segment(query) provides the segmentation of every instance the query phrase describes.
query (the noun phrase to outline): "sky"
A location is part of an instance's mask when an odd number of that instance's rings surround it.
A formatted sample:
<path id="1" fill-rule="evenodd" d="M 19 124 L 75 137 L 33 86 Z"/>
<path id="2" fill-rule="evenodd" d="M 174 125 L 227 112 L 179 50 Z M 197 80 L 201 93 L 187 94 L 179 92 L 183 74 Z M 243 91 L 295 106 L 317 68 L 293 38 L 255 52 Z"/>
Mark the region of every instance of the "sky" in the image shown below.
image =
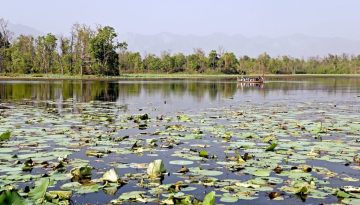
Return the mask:
<path id="1" fill-rule="evenodd" d="M 73 23 L 83 23 L 91 25 L 99 24 L 112 26 L 120 33 L 126 33 L 153 34 L 165 32 L 180 34 L 206 35 L 215 33 L 240 34 L 250 37 L 262 36 L 267 37 L 279 37 L 297 34 L 302 34 L 321 37 L 337 37 L 360 40 L 360 10 L 360 0 L 225 0 L 97 0 L 52 0 L 1 0 L 0 16 L 16 24 L 21 24 L 35 28 L 43 32 L 50 32 L 58 34 L 68 34 Z"/>

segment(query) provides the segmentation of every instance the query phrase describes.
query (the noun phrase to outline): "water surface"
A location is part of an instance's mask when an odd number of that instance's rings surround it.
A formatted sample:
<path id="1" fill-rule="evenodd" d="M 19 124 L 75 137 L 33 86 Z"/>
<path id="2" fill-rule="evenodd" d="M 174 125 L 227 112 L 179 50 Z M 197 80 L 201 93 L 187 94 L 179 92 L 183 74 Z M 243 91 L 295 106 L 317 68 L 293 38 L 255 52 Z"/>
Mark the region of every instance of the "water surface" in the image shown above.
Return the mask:
<path id="1" fill-rule="evenodd" d="M 201 201 L 204 194 L 214 189 L 218 193 L 217 202 L 226 190 L 233 189 L 235 182 L 254 183 L 253 179 L 260 179 L 250 168 L 272 170 L 275 165 L 282 166 L 289 174 L 293 168 L 305 165 L 313 167 L 313 171 L 309 173 L 301 173 L 301 180 L 316 180 L 316 190 L 327 194 L 321 198 L 315 196 L 319 192 L 313 192 L 304 201 L 308 203 L 334 203 L 339 200 L 328 190 L 359 183 L 359 165 L 351 160 L 359 151 L 360 121 L 358 117 L 360 110 L 360 78 L 326 77 L 328 78 L 271 78 L 263 85 L 238 84 L 234 79 L 217 79 L 165 80 L 159 79 L 141 80 L 99 81 L 63 80 L 20 81 L 12 80 L 0 81 L 0 95 L 1 105 L 11 109 L 1 109 L 1 131 L 11 130 L 13 135 L 10 141 L 0 145 L 2 168 L 0 186 L 10 183 L 17 184 L 21 189 L 26 185 L 32 185 L 34 180 L 28 177 L 38 178 L 45 173 L 52 175 L 55 171 L 38 165 L 29 173 L 21 171 L 21 165 L 16 166 L 10 156 L 17 155 L 21 164 L 28 156 L 39 162 L 47 155 L 49 164 L 55 163 L 59 155 L 69 154 L 70 163 L 66 167 L 66 174 L 77 165 L 77 160 L 86 160 L 94 169 L 92 179 L 100 178 L 104 171 L 113 168 L 129 182 L 112 195 L 100 189 L 97 193 L 81 194 L 74 193 L 72 203 L 92 203 L 101 204 L 108 203 L 126 191 L 143 190 L 148 193 L 157 187 L 141 187 L 137 184 L 140 178 L 146 177 L 146 169 L 132 167 L 158 159 L 163 159 L 169 175 L 164 177 L 162 184 L 171 184 L 181 180 L 196 190 L 184 193 L 197 196 Z M 248 189 L 249 196 L 244 196 L 245 192 L 230 192 L 245 204 L 303 204 L 304 200 L 283 190 L 294 179 L 292 175 L 279 175 L 271 171 L 270 176 L 284 180 L 281 184 L 264 184 L 263 191 Z M 176 175 L 179 165 L 169 164 L 173 160 L 184 160 L 193 161 L 189 168 L 218 171 L 222 173 L 213 177 L 200 175 L 193 170 L 185 175 Z M 253 159 L 246 162 L 245 167 L 238 170 L 228 164 L 228 157 L 236 156 L 236 153 L 253 155 Z M 262 139 L 273 134 L 279 143 L 275 152 L 263 152 L 269 144 Z M 283 192 L 284 201 L 270 201 L 267 195 L 272 191 Z M 100 158 L 85 155 L 87 150 L 111 150 Z M 151 119 L 143 122 L 135 122 L 128 117 L 147 113 Z M 208 159 L 197 160 L 197 151 L 206 149 L 212 157 Z M 59 189 L 61 185 L 72 180 L 66 179 L 58 182 L 52 189 Z M 319 149 L 323 149 L 317 157 L 313 158 L 308 154 Z M 143 174 L 134 179 L 129 178 L 126 173 Z M 215 180 L 213 185 L 203 185 L 206 180 Z M 155 140 L 158 146 L 154 147 L 149 145 L 149 140 Z M 160 200 L 166 199 L 167 191 L 163 191 Z M 139 129 L 139 124 L 146 124 L 146 129 Z M 140 148 L 132 149 L 137 142 Z M 17 179 L 14 175 L 23 176 Z"/>

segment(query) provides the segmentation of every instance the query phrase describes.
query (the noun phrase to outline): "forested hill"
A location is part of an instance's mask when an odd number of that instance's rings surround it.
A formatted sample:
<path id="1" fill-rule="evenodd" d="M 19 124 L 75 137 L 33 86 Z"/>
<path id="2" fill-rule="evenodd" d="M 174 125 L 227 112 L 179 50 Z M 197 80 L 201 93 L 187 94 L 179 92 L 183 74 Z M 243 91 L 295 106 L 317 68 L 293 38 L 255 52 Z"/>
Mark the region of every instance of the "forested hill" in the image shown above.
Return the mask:
<path id="1" fill-rule="evenodd" d="M 51 33 L 45 34 L 37 33 L 29 35 L 13 34 L 12 28 L 6 20 L 0 18 L 0 73 L 38 73 L 93 75 L 118 75 L 123 72 L 132 73 L 142 73 L 146 72 L 163 73 L 185 72 L 190 73 L 216 73 L 237 74 L 264 73 L 285 74 L 307 73 L 324 74 L 347 74 L 360 73 L 360 52 L 356 49 L 360 49 L 360 45 L 349 41 L 347 46 L 351 54 L 341 54 L 341 45 L 334 44 L 330 39 L 322 44 L 329 46 L 327 54 L 320 57 L 316 56 L 307 58 L 289 55 L 299 52 L 311 53 L 307 50 L 295 49 L 286 50 L 285 42 L 299 46 L 307 46 L 316 53 L 318 48 L 316 43 L 305 44 L 305 42 L 289 40 L 283 42 L 278 40 L 277 43 L 268 44 L 277 47 L 280 55 L 276 55 L 269 53 L 270 47 L 262 46 L 267 39 L 248 39 L 241 37 L 227 37 L 221 34 L 214 35 L 210 38 L 202 37 L 196 37 L 197 41 L 180 40 L 167 34 L 158 39 L 146 38 L 139 40 L 119 35 L 111 26 L 100 26 L 96 28 L 87 25 L 75 24 L 67 35 L 60 36 Z M 246 49 L 250 44 L 254 44 L 256 49 L 248 53 L 237 50 L 235 46 Z M 238 38 L 238 44 L 231 43 L 231 38 Z M 182 48 L 182 52 L 175 52 L 176 45 Z M 223 39 L 219 43 L 215 42 L 215 38 Z M 153 50 L 155 54 L 147 51 Z M 125 42 L 119 41 L 125 38 Z"/>

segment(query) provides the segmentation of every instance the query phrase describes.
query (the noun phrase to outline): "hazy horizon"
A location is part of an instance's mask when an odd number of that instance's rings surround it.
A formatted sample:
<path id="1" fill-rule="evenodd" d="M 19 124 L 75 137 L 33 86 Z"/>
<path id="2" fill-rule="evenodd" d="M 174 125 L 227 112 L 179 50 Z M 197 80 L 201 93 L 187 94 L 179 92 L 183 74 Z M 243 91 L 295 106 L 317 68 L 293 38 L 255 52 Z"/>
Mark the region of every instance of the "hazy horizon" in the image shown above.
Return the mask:
<path id="1" fill-rule="evenodd" d="M 339 54 L 358 55 L 360 52 L 360 40 L 352 40 L 336 37 L 316 37 L 303 34 L 296 34 L 279 37 L 268 37 L 264 36 L 250 37 L 240 34 L 227 34 L 220 32 L 206 35 L 204 34 L 177 34 L 169 32 L 163 32 L 155 34 L 142 34 L 127 32 L 125 33 L 119 33 L 118 40 L 128 42 L 128 51 L 139 52 L 144 56 L 150 53 L 158 55 L 165 51 L 173 54 L 180 52 L 187 54 L 193 53 L 194 49 L 200 48 L 208 53 L 212 50 L 219 50 L 220 47 L 224 51 L 234 52 L 238 56 L 246 55 L 256 57 L 260 54 L 266 52 L 272 57 L 286 55 L 303 58 L 327 56 L 329 54 Z M 46 34 L 46 32 L 40 31 L 34 28 L 25 25 L 13 24 L 11 21 L 8 28 L 14 32 L 13 40 L 21 34 L 37 36 Z M 68 36 L 71 32 L 64 34 L 64 36 Z M 63 35 L 54 33 L 59 37 Z"/>
<path id="2" fill-rule="evenodd" d="M 158 54 L 165 51 L 190 53 L 194 48 L 202 48 L 207 51 L 221 47 L 228 51 L 232 51 L 239 55 L 246 55 L 255 56 L 263 52 L 268 52 L 271 56 L 284 55 L 289 55 L 297 57 L 323 56 L 329 53 L 339 54 L 344 53 L 356 55 L 360 53 L 360 29 L 356 26 L 360 19 L 357 9 L 360 8 L 360 1 L 352 0 L 341 1 L 333 0 L 296 0 L 292 1 L 282 0 L 256 0 L 250 1 L 228 0 L 221 1 L 209 0 L 174 0 L 170 1 L 160 0 L 122 0 L 89 1 L 81 0 L 73 1 L 69 0 L 50 2 L 44 0 L 28 1 L 13 0 L 4 2 L 0 9 L 2 18 L 8 20 L 16 34 L 25 33 L 33 35 L 51 33 L 68 36 L 74 23 L 84 23 L 95 28 L 97 24 L 113 26 L 119 35 L 119 40 L 126 40 L 129 44 L 129 50 L 143 53 L 153 53 Z"/>
<path id="3" fill-rule="evenodd" d="M 82 0 L 72 1 L 68 0 L 49 2 L 44 0 L 28 1 L 13 0 L 3 2 L 0 9 L 2 17 L 13 23 L 29 26 L 46 33 L 67 34 L 74 23 L 83 23 L 91 25 L 99 24 L 112 26 L 120 33 L 134 33 L 146 35 L 166 32 L 184 35 L 207 35 L 217 33 L 223 33 L 229 35 L 240 34 L 247 37 L 253 37 L 260 36 L 273 38 L 298 34 L 320 37 L 335 37 L 360 40 L 360 29 L 356 25 L 360 20 L 360 16 L 357 11 L 360 6 L 360 1 L 352 0 L 343 1 L 331 0 L 319 0 L 315 1 L 309 0 L 296 1 L 278 0 L 257 0 L 249 1 L 227 0 L 222 1 L 208 0 L 199 0 L 195 1 L 187 0 L 176 0 L 172 1 L 156 0 L 149 1 L 145 0 L 127 0 L 117 1 L 113 0 L 97 1 L 88 1 Z"/>

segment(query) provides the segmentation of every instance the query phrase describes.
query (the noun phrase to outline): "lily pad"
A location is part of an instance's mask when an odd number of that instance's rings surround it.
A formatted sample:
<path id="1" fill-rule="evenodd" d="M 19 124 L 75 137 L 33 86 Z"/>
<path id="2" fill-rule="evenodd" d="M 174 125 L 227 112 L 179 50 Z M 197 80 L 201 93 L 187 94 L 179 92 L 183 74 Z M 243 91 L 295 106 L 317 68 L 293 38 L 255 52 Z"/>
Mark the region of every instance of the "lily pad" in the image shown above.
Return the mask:
<path id="1" fill-rule="evenodd" d="M 159 160 L 156 160 L 150 163 L 147 169 L 147 173 L 150 178 L 156 178 L 161 176 L 162 174 L 166 172 L 166 170 L 164 164 L 162 160 L 158 159 Z"/>
<path id="2" fill-rule="evenodd" d="M 11 136 L 11 132 L 9 131 L 5 132 L 0 135 L 0 142 L 3 141 L 9 140 Z"/>
<path id="3" fill-rule="evenodd" d="M 102 176 L 103 181 L 114 182 L 118 182 L 119 178 L 118 174 L 116 173 L 115 168 L 114 170 L 113 168 L 109 170 L 104 173 L 103 178 Z"/>
<path id="4" fill-rule="evenodd" d="M 4 204 L 5 205 L 9 204 L 10 205 L 29 205 L 33 204 L 29 202 L 19 195 L 17 191 L 13 190 L 4 190 L 0 192 L 0 204 Z"/>
<path id="5" fill-rule="evenodd" d="M 184 166 L 185 165 L 189 165 L 193 164 L 193 161 L 181 160 L 173 160 L 169 162 L 169 164 L 176 165 L 180 165 Z"/>
<path id="6" fill-rule="evenodd" d="M 36 183 L 35 188 L 31 190 L 30 191 L 28 195 L 29 195 L 29 197 L 38 203 L 42 203 L 45 199 L 44 198 L 48 187 L 50 183 L 50 179 L 48 178 L 44 178 L 42 179 Z"/>
<path id="7" fill-rule="evenodd" d="M 204 198 L 202 205 L 215 205 L 215 192 L 213 191 L 211 192 L 209 192 Z"/>

